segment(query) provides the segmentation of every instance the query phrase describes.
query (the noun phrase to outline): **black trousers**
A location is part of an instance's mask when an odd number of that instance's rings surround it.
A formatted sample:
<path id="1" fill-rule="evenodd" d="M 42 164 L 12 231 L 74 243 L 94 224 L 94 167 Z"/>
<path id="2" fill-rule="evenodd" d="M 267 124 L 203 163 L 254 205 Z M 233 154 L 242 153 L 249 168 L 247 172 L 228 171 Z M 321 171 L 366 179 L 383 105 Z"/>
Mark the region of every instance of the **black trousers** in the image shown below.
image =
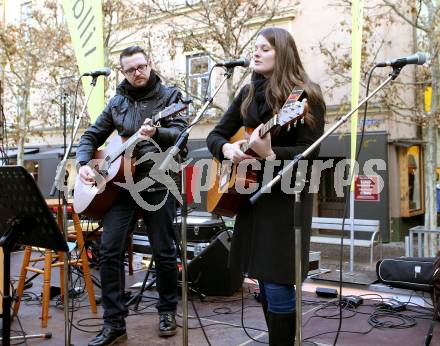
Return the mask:
<path id="1" fill-rule="evenodd" d="M 173 221 L 176 211 L 176 201 L 173 195 L 164 191 L 160 191 L 149 193 L 142 193 L 143 200 L 150 205 L 155 206 L 164 202 L 163 206 L 155 211 L 150 211 L 139 208 L 128 191 L 122 191 L 103 219 L 103 232 L 101 240 L 100 257 L 100 271 L 102 291 L 102 297 L 104 325 L 117 329 L 125 329 L 125 318 L 128 313 L 123 296 L 125 285 L 125 278 L 124 261 L 127 244 L 128 233 L 133 227 L 141 211 L 146 226 L 149 239 L 155 259 L 156 271 L 156 285 L 159 296 L 159 300 L 156 306 L 159 312 L 175 312 L 177 304 L 177 283 L 178 275 L 175 240 Z"/>

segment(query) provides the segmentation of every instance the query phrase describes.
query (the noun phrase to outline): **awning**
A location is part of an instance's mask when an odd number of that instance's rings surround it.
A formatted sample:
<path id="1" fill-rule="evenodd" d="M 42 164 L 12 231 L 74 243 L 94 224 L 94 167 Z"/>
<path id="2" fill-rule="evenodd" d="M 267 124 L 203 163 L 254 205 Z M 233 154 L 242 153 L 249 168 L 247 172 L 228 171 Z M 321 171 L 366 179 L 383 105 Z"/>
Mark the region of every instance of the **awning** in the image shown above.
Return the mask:
<path id="1" fill-rule="evenodd" d="M 18 150 L 19 149 L 8 149 L 6 153 L 9 159 L 15 158 L 13 159 L 16 159 L 17 158 Z M 24 149 L 24 153 L 25 157 L 27 155 L 34 154 L 39 152 L 39 148 L 26 148 Z M 26 157 L 25 158 L 26 160 Z"/>
<path id="2" fill-rule="evenodd" d="M 53 147 L 48 151 L 46 146 L 41 148 L 24 148 L 24 160 L 36 160 L 54 158 L 59 159 L 64 156 L 64 149 L 61 147 Z M 8 149 L 7 152 L 9 159 L 16 159 L 17 157 L 18 149 Z M 76 147 L 73 147 L 71 153 L 70 157 L 74 157 L 76 154 Z"/>
<path id="3" fill-rule="evenodd" d="M 62 148 L 54 148 L 54 149 L 43 151 L 38 152 L 40 153 L 29 155 L 30 156 L 25 156 L 25 160 L 37 160 L 54 158 L 59 159 L 63 157 L 64 155 L 64 149 Z M 76 155 L 76 147 L 73 147 L 70 154 L 70 158 L 75 157 Z"/>
<path id="4" fill-rule="evenodd" d="M 424 145 L 426 142 L 420 139 L 397 139 L 389 142 L 391 143 L 389 144 L 394 144 L 395 146 L 407 148 L 412 146 L 415 145 Z"/>

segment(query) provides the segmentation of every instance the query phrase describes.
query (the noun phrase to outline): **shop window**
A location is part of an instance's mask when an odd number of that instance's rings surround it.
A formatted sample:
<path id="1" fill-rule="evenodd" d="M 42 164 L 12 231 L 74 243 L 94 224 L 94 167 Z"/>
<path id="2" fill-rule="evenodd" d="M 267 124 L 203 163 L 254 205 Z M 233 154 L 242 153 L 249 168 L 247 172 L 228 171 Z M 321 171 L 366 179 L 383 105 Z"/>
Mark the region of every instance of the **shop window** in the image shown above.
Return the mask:
<path id="1" fill-rule="evenodd" d="M 343 196 L 338 196 L 335 187 L 338 182 L 335 179 L 335 168 L 338 162 L 345 158 L 336 158 L 321 158 L 319 159 L 325 161 L 329 159 L 334 159 L 332 168 L 328 168 L 322 171 L 321 174 L 319 190 L 318 195 L 318 215 L 322 217 L 335 217 L 339 218 L 343 217 L 343 213 L 345 204 L 344 202 L 345 200 Z M 344 175 L 344 179 L 347 179 L 349 172 L 349 166 L 346 166 L 346 170 Z M 344 187 L 344 195 L 347 191 L 345 190 L 349 187 Z"/>
<path id="2" fill-rule="evenodd" d="M 208 84 L 209 80 L 209 72 L 211 65 L 209 56 L 204 54 L 196 54 L 198 55 L 187 56 L 187 94 L 195 100 L 193 101 L 199 104 L 204 104 L 204 97 L 209 98 L 211 95 L 210 85 Z M 194 109 L 190 105 L 190 113 L 194 112 Z"/>
<path id="3" fill-rule="evenodd" d="M 404 217 L 408 217 L 425 213 L 424 212 L 423 193 L 424 188 L 423 179 L 423 160 L 421 147 L 418 145 L 414 145 L 407 148 L 399 148 L 400 183 L 401 199 L 401 215 Z"/>
<path id="4" fill-rule="evenodd" d="M 27 21 L 28 19 L 32 17 L 32 8 L 33 6 L 32 1 L 24 1 L 21 3 L 20 10 L 20 20 L 23 22 Z"/>

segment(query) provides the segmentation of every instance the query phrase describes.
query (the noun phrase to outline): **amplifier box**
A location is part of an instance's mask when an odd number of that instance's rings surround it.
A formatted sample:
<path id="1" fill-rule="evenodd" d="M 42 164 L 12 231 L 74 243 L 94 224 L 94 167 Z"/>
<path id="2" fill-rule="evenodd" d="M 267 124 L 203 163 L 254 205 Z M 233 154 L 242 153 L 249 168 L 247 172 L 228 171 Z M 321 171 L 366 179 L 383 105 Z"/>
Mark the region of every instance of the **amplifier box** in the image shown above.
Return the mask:
<path id="1" fill-rule="evenodd" d="M 133 234 L 133 251 L 137 253 L 143 254 L 147 254 L 152 255 L 152 250 L 150 245 L 149 240 L 147 235 L 139 234 Z M 194 257 L 196 257 L 200 253 L 207 247 L 209 246 L 210 242 L 187 242 L 187 257 L 190 261 Z M 180 258 L 177 260 L 180 261 Z"/>
<path id="2" fill-rule="evenodd" d="M 187 242 L 200 242 L 202 243 L 209 242 L 222 232 L 228 228 L 223 218 L 218 218 L 212 213 L 197 211 L 193 211 L 188 214 L 186 221 L 187 227 Z M 142 219 L 139 219 L 135 226 L 134 235 L 146 235 L 147 233 L 145 225 Z M 181 230 L 181 218 L 179 215 L 173 223 L 176 234 L 180 236 Z"/>
<path id="3" fill-rule="evenodd" d="M 219 234 L 227 228 L 222 220 L 208 215 L 202 214 L 195 214 L 194 212 L 187 216 L 187 238 L 188 242 L 208 242 L 212 240 Z M 181 219 L 179 216 L 174 223 L 176 233 L 180 235 L 181 231 Z"/>

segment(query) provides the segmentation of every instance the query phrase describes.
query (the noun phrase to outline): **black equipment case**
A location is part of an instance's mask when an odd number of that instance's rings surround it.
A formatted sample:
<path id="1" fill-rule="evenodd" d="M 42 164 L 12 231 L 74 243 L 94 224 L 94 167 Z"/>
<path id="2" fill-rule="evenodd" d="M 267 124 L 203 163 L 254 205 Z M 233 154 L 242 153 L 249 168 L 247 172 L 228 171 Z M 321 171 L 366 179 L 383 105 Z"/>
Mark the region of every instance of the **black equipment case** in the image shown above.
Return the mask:
<path id="1" fill-rule="evenodd" d="M 435 258 L 399 257 L 401 258 L 390 258 L 379 261 L 376 266 L 376 272 L 379 280 L 391 286 L 422 291 L 431 292 L 433 287 L 433 275 Z"/>

